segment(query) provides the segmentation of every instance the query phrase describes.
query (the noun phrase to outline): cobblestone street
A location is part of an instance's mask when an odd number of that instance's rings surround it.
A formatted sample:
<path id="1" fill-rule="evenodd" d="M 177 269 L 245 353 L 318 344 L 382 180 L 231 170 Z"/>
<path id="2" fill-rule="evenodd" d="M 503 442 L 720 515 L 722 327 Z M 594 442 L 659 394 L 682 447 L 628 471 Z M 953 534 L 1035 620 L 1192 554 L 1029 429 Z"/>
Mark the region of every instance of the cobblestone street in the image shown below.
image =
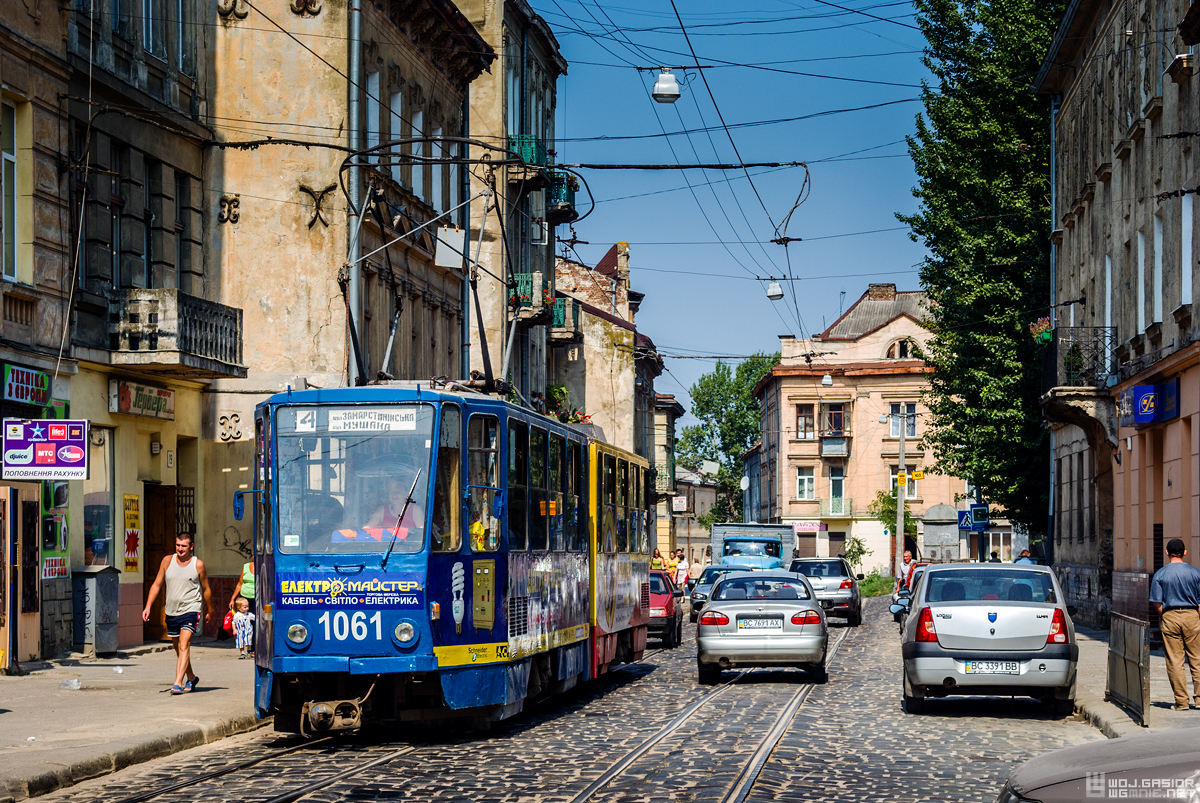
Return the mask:
<path id="1" fill-rule="evenodd" d="M 1080 721 L 1053 718 L 1036 700 L 934 700 L 924 716 L 908 716 L 900 707 L 898 639 L 883 597 L 869 601 L 864 626 L 847 630 L 836 619 L 830 644 L 846 634 L 830 664 L 830 682 L 812 690 L 750 791 L 747 800 L 991 801 L 1014 765 L 1036 754 L 1102 737 Z M 713 690 L 696 683 L 693 625 L 686 626 L 684 647 L 652 654 L 644 664 L 630 666 L 561 699 L 538 706 L 484 736 L 450 737 L 431 744 L 418 728 L 407 734 L 416 751 L 309 795 L 308 800 L 572 801 L 615 763 Z M 598 801 L 720 801 L 780 711 L 808 681 L 800 670 L 757 670 L 724 688 L 663 740 L 649 749 L 589 798 Z M 200 785 L 161 796 L 156 800 L 261 800 L 386 755 L 405 745 L 352 741 L 303 750 Z M 46 800 L 113 801 L 171 781 L 183 780 L 296 742 L 259 731 L 144 765 L 52 795 Z M 738 673 L 726 672 L 722 680 L 732 681 Z"/>

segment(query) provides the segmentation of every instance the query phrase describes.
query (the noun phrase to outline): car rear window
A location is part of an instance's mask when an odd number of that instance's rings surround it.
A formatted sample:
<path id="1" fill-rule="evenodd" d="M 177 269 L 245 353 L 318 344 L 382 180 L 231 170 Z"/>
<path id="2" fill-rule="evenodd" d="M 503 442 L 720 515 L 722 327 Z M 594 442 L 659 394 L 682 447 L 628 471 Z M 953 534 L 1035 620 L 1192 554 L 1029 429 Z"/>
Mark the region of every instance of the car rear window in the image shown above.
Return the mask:
<path id="1" fill-rule="evenodd" d="M 729 567 L 710 567 L 704 570 L 697 582 L 699 585 L 710 585 L 716 581 L 721 575 L 733 571 L 743 571 L 746 569 Z"/>
<path id="2" fill-rule="evenodd" d="M 649 578 L 650 592 L 654 594 L 665 594 L 670 593 L 670 591 L 665 580 L 661 575 L 651 574 Z"/>
<path id="3" fill-rule="evenodd" d="M 715 592 L 714 600 L 737 600 L 741 599 L 770 600 L 810 599 L 807 587 L 804 582 L 793 578 L 762 576 L 750 578 L 735 578 L 722 581 Z"/>
<path id="4" fill-rule="evenodd" d="M 791 566 L 791 571 L 804 574 L 810 577 L 847 577 L 844 566 L 840 560 L 832 560 L 804 561 L 795 561 Z"/>
<path id="5" fill-rule="evenodd" d="M 929 573 L 925 580 L 927 586 L 926 601 L 934 602 L 981 601 L 1003 601 L 1053 603 L 1057 602 L 1050 574 L 1043 572 L 1026 571 L 1019 569 L 976 569 L 965 568 Z"/>

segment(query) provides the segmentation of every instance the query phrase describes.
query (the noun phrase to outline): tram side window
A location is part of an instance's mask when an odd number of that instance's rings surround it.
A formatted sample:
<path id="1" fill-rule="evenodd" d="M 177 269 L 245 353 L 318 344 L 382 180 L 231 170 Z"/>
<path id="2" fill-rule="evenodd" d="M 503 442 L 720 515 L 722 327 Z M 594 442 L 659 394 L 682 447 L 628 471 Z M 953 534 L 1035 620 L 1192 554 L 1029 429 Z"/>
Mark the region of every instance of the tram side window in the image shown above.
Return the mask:
<path id="1" fill-rule="evenodd" d="M 618 464 L 617 532 L 617 552 L 629 552 L 629 517 L 628 512 L 629 482 L 628 463 L 622 459 Z"/>
<path id="2" fill-rule="evenodd" d="M 603 484 L 601 505 L 601 523 L 598 548 L 605 553 L 611 553 L 615 551 L 616 526 L 616 458 L 610 455 L 603 455 Z"/>
<path id="3" fill-rule="evenodd" d="M 470 524 L 469 531 L 472 551 L 476 553 L 498 551 L 500 522 L 494 515 L 495 488 L 499 486 L 497 472 L 499 457 L 498 420 L 493 416 L 475 415 L 470 418 L 468 437 L 468 474 L 469 494 L 468 511 Z"/>
<path id="4" fill-rule="evenodd" d="M 255 426 L 256 452 L 255 457 L 256 487 L 262 491 L 261 495 L 253 494 L 247 495 L 255 510 L 257 552 L 261 555 L 271 548 L 269 533 L 270 516 L 268 514 L 268 506 L 271 499 L 270 484 L 266 472 L 266 449 L 264 417 L 256 417 Z"/>
<path id="5" fill-rule="evenodd" d="M 524 551 L 527 547 L 527 535 L 528 487 L 528 426 L 523 423 L 510 420 L 509 429 L 508 484 L 508 529 L 510 550 Z"/>
<path id="6" fill-rule="evenodd" d="M 531 550 L 544 551 L 548 549 L 548 521 L 549 515 L 547 493 L 547 435 L 544 429 L 533 428 L 530 433 L 530 478 L 529 545 Z"/>
<path id="7" fill-rule="evenodd" d="M 461 412 L 457 405 L 447 404 L 442 407 L 443 412 L 437 456 L 437 480 L 435 485 L 432 524 L 432 551 L 443 553 L 457 553 L 461 547 Z"/>
<path id="8" fill-rule="evenodd" d="M 566 532 L 566 549 L 570 552 L 578 552 L 582 550 L 582 542 L 580 536 L 582 521 L 582 508 L 580 502 L 580 490 L 582 486 L 580 471 L 582 466 L 580 456 L 580 444 L 568 441 L 566 445 L 565 478 L 565 501 L 564 520 Z"/>
<path id="9" fill-rule="evenodd" d="M 643 542 L 645 527 L 645 523 L 640 504 L 640 481 L 641 467 L 636 465 L 630 465 L 630 498 L 629 502 L 631 525 L 631 552 L 638 553 L 643 552 Z"/>
<path id="10" fill-rule="evenodd" d="M 643 514 L 645 518 L 646 540 L 643 551 L 649 555 L 652 550 L 652 543 L 657 540 L 657 528 L 654 513 L 656 493 L 654 486 L 654 472 L 648 469 L 642 473 L 642 504 Z"/>
<path id="11" fill-rule="evenodd" d="M 549 437 L 549 492 L 548 509 L 551 550 L 560 551 L 565 550 L 565 536 L 564 519 L 565 515 L 563 487 L 564 483 L 564 438 L 552 433 Z"/>

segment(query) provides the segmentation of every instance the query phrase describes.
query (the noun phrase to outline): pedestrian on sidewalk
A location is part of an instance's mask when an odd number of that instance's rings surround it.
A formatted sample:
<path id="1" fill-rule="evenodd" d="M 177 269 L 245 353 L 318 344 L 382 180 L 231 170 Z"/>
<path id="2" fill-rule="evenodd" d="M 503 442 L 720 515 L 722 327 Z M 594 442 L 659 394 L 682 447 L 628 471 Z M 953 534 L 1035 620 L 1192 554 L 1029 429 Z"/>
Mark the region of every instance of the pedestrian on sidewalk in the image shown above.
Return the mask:
<path id="1" fill-rule="evenodd" d="M 1031 551 L 1028 549 L 1024 549 L 1019 553 L 1019 557 L 1013 562 L 1016 564 L 1035 564 L 1031 556 Z"/>
<path id="2" fill-rule="evenodd" d="M 1200 570 L 1184 561 L 1188 553 L 1182 540 L 1174 537 L 1165 547 L 1169 563 L 1154 574 L 1150 590 L 1150 602 L 1160 617 L 1168 676 L 1175 699 L 1174 710 L 1189 710 L 1187 679 L 1184 668 L 1185 657 L 1190 667 L 1195 705 L 1200 708 Z"/>
<path id="3" fill-rule="evenodd" d="M 677 557 L 675 581 L 677 586 L 686 590 L 688 586 L 690 565 L 685 556 L 684 549 L 677 549 Z"/>
<path id="4" fill-rule="evenodd" d="M 245 659 L 248 654 L 253 657 L 254 613 L 250 611 L 249 602 L 245 597 L 238 597 L 236 611 L 233 616 L 233 625 L 236 636 L 236 645 L 240 652 L 239 659 Z"/>
<path id="5" fill-rule="evenodd" d="M 255 591 L 255 579 L 253 562 L 246 562 L 243 567 L 239 583 L 236 588 L 231 599 L 229 609 L 233 611 L 237 610 L 237 599 L 244 599 L 248 602 L 251 613 L 254 609 Z M 254 640 L 253 635 L 253 617 L 252 615 L 249 642 L 249 654 L 253 655 Z"/>
<path id="6" fill-rule="evenodd" d="M 148 623 L 152 604 L 165 585 L 165 610 L 167 633 L 177 654 L 177 670 L 175 682 L 169 691 L 174 695 L 193 691 L 199 683 L 190 661 L 191 640 L 199 629 L 202 611 L 207 624 L 211 619 L 213 608 L 212 596 L 203 562 L 194 555 L 194 537 L 190 532 L 177 535 L 175 553 L 163 558 L 149 593 L 143 613 L 143 620 Z"/>

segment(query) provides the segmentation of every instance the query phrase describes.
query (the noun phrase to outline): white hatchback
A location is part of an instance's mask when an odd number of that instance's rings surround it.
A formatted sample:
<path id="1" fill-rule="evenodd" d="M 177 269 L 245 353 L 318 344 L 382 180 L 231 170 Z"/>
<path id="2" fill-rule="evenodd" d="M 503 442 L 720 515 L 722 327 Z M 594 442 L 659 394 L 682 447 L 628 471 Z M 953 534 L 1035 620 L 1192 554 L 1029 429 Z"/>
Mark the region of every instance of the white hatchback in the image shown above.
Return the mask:
<path id="1" fill-rule="evenodd" d="M 1078 651 L 1073 624 L 1055 576 L 1048 567 L 1020 564 L 950 564 L 929 566 L 914 598 L 904 599 L 891 609 L 907 613 L 902 639 L 904 703 L 908 713 L 921 713 L 926 698 L 953 695 L 1016 695 L 1040 698 L 1062 715 L 1073 712 Z"/>

